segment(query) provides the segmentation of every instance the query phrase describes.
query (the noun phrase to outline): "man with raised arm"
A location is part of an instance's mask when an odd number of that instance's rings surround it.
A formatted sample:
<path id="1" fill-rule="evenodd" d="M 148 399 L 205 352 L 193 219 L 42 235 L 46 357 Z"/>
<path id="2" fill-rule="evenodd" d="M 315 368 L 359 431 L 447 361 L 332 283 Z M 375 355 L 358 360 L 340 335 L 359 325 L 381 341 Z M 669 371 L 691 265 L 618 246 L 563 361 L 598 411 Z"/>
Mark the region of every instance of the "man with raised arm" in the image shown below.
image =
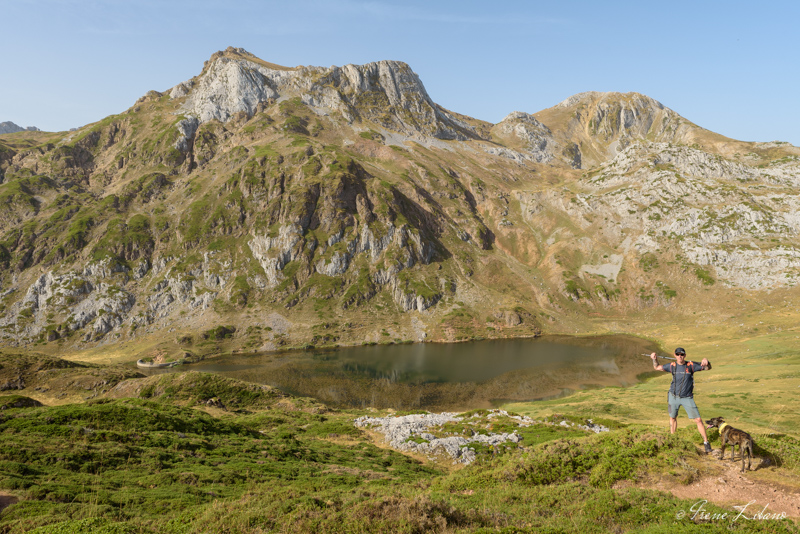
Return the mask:
<path id="1" fill-rule="evenodd" d="M 708 440 L 705 427 L 693 397 L 694 382 L 693 377 L 694 373 L 712 368 L 710 363 L 705 357 L 700 364 L 686 360 L 686 351 L 679 347 L 674 352 L 676 361 L 668 364 L 658 365 L 656 352 L 650 355 L 653 362 L 654 369 L 666 372 L 671 372 L 673 376 L 668 395 L 668 401 L 670 421 L 670 432 L 674 434 L 677 428 L 677 417 L 679 408 L 683 406 L 689 418 L 695 421 L 699 432 L 704 440 L 704 449 L 707 454 L 712 450 Z"/>

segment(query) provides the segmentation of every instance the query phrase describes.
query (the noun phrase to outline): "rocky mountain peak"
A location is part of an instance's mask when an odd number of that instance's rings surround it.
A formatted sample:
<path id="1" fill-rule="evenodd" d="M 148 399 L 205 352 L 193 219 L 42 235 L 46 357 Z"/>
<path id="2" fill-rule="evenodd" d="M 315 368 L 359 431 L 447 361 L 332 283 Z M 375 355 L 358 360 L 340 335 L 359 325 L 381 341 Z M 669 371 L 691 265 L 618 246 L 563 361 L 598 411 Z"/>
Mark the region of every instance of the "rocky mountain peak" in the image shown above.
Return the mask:
<path id="1" fill-rule="evenodd" d="M 673 142 L 687 142 L 698 127 L 653 98 L 639 93 L 599 92 L 590 91 L 573 95 L 553 107 L 536 114 L 536 118 L 551 129 L 557 139 L 571 139 L 580 149 L 583 166 L 601 163 L 616 156 L 618 152 L 636 141 Z"/>
<path id="2" fill-rule="evenodd" d="M 464 139 L 471 135 L 471 128 L 435 104 L 429 96 L 418 76 L 407 64 L 396 61 L 382 61 L 361 65 L 332 66 L 327 68 L 314 66 L 290 68 L 266 62 L 239 48 L 231 48 L 213 54 L 200 75 L 171 89 L 169 94 L 173 98 L 186 98 L 181 109 L 187 115 L 195 118 L 201 123 L 212 120 L 227 121 L 236 113 L 244 112 L 251 117 L 260 105 L 297 97 L 320 115 L 341 114 L 349 123 L 369 121 L 380 127 L 412 136 L 425 136 L 443 139 Z"/>
<path id="3" fill-rule="evenodd" d="M 243 59 L 262 65 L 271 69 L 289 71 L 298 70 L 299 67 L 289 67 L 267 62 L 259 58 L 243 48 L 230 46 L 222 51 L 217 51 L 204 63 L 203 72 L 212 64 L 217 60 L 221 58 L 236 59 Z"/>
<path id="4" fill-rule="evenodd" d="M 636 137 L 645 138 L 655 126 L 654 134 L 659 135 L 675 123 L 682 119 L 679 115 L 656 100 L 640 93 L 596 92 L 585 92 L 571 96 L 555 106 L 555 108 L 583 126 L 593 136 L 608 139 L 615 137 Z M 662 123 L 668 122 L 671 124 L 657 124 L 657 118 Z"/>
<path id="5" fill-rule="evenodd" d="M 0 123 L 0 134 L 14 133 L 22 131 L 40 131 L 38 127 L 31 126 L 23 128 L 14 123 L 10 121 Z"/>
<path id="6" fill-rule="evenodd" d="M 591 105 L 599 103 L 607 104 L 611 104 L 622 101 L 635 103 L 640 106 L 664 109 L 665 106 L 651 97 L 635 92 L 624 93 L 616 92 L 608 92 L 588 91 L 575 94 L 567 98 L 558 104 L 557 107 L 562 108 L 569 108 L 583 104 L 586 105 Z"/>
<path id="7" fill-rule="evenodd" d="M 249 58 L 258 59 L 255 55 L 249 52 L 243 48 L 237 47 L 229 46 L 226 50 L 217 52 L 212 55 L 209 61 L 212 61 L 218 57 L 227 56 L 235 56 Z"/>
<path id="8" fill-rule="evenodd" d="M 547 128 L 532 115 L 528 113 L 519 111 L 515 111 L 508 114 L 499 124 L 506 124 L 516 122 L 522 122 L 536 126 L 538 128 L 542 127 Z"/>

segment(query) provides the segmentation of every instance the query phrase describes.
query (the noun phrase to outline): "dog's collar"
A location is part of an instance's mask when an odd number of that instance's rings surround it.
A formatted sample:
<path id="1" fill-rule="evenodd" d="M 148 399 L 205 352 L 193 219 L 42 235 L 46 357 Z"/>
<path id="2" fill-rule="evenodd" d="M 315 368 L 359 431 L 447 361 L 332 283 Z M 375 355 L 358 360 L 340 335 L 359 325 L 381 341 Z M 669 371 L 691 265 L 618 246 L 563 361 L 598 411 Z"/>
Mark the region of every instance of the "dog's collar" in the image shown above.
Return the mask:
<path id="1" fill-rule="evenodd" d="M 730 425 L 726 424 L 728 423 L 722 423 L 719 428 L 719 431 L 722 432 L 725 427 Z"/>

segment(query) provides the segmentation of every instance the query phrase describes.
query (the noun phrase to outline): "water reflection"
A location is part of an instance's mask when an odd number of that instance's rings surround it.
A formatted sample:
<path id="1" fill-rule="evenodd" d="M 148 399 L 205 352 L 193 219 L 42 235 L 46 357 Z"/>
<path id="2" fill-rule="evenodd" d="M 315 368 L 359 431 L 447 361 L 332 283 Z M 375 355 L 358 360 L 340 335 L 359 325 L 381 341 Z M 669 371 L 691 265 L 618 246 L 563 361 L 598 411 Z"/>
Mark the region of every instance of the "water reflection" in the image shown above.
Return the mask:
<path id="1" fill-rule="evenodd" d="M 183 368 L 215 373 L 251 382 L 271 385 L 293 394 L 313 397 L 331 405 L 404 409 L 419 408 L 432 410 L 488 407 L 501 401 L 542 399 L 580 388 L 603 386 L 627 386 L 636 382 L 637 376 L 652 369 L 650 361 L 640 355 L 656 349 L 648 342 L 627 336 L 604 336 L 584 338 L 552 337 L 518 340 L 499 340 L 452 344 L 420 344 L 358 347 L 327 351 L 238 355 L 219 357 Z"/>

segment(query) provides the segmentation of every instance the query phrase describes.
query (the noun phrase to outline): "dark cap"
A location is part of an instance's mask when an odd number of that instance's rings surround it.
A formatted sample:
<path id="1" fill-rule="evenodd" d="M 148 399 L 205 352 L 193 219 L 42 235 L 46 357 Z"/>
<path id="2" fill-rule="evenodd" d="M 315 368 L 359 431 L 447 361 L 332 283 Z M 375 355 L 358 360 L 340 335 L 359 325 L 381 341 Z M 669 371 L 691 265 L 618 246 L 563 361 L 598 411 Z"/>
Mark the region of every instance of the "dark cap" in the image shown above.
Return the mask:
<path id="1" fill-rule="evenodd" d="M 677 355 L 686 355 L 686 351 L 683 348 L 679 347 L 675 349 L 674 354 Z"/>

